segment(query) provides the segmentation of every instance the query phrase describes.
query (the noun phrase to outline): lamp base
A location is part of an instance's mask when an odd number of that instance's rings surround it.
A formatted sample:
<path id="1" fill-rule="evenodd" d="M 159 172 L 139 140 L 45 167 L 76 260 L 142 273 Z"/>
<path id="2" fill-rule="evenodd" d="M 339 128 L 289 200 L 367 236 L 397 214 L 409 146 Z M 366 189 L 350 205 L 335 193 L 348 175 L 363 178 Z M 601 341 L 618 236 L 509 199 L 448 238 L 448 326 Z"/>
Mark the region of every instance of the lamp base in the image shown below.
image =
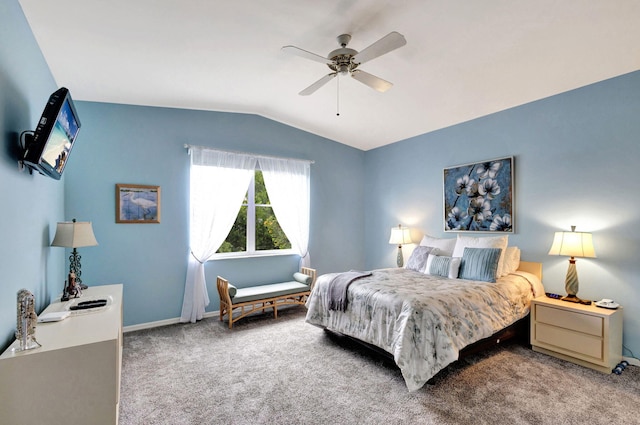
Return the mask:
<path id="1" fill-rule="evenodd" d="M 400 245 L 398 245 L 397 262 L 397 267 L 402 268 L 404 263 L 403 260 L 402 246 Z"/>
<path id="2" fill-rule="evenodd" d="M 575 295 L 567 295 L 563 297 L 560 300 L 569 302 L 578 303 L 586 305 L 589 305 L 593 302 L 589 300 L 584 300 L 579 298 Z"/>

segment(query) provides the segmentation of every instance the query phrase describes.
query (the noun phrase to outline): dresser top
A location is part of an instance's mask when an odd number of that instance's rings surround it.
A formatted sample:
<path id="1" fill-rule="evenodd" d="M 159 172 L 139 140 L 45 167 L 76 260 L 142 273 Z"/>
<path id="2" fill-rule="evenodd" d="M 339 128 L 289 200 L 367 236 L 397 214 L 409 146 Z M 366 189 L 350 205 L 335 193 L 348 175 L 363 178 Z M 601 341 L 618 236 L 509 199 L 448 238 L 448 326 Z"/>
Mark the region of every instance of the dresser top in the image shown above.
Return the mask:
<path id="1" fill-rule="evenodd" d="M 93 286 L 83 290 L 82 297 L 63 302 L 58 299 L 51 303 L 40 315 L 51 312 L 58 312 L 68 310 L 69 305 L 73 303 L 95 299 L 107 299 L 108 303 L 104 308 L 89 310 L 76 310 L 68 317 L 58 322 L 36 323 L 35 339 L 42 347 L 29 350 L 13 352 L 12 348 L 19 347 L 19 341 L 15 341 L 0 357 L 0 359 L 18 356 L 33 355 L 47 351 L 117 339 L 119 335 L 122 318 L 122 301 L 123 285 L 118 283 L 113 285 Z"/>
<path id="2" fill-rule="evenodd" d="M 610 309 L 598 307 L 592 302 L 592 305 L 587 305 L 565 301 L 558 299 L 551 298 L 544 296 L 534 298 L 533 303 L 556 307 L 568 311 L 579 311 L 585 313 L 603 316 L 609 316 L 615 314 L 618 310 L 622 310 L 621 306 L 616 309 Z"/>

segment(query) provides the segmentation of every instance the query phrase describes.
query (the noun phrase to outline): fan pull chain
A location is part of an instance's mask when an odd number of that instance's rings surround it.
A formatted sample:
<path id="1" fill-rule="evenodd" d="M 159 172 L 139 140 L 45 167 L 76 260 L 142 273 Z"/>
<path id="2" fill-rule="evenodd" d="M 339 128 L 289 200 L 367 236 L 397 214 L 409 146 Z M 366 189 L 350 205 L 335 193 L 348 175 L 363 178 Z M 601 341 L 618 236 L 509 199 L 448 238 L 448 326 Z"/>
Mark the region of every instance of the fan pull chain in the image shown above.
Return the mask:
<path id="1" fill-rule="evenodd" d="M 339 116 L 340 116 L 339 107 L 340 94 L 339 87 L 340 76 L 339 73 L 336 77 L 337 85 L 337 111 L 336 115 Z"/>

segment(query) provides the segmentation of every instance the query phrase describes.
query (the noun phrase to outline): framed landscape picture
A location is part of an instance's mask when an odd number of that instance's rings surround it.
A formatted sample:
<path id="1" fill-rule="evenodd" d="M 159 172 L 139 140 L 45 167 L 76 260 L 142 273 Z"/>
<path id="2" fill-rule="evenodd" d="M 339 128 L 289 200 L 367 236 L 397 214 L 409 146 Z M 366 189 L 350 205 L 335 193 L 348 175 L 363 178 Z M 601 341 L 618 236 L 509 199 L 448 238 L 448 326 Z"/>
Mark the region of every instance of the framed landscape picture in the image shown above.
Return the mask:
<path id="1" fill-rule="evenodd" d="M 116 184 L 116 223 L 160 223 L 160 206 L 161 208 L 160 186 L 156 186 L 129 184 Z"/>
<path id="2" fill-rule="evenodd" d="M 513 156 L 461 165 L 444 169 L 444 215 L 445 231 L 466 232 L 504 232 L 513 233 L 514 229 L 513 193 L 514 160 Z"/>

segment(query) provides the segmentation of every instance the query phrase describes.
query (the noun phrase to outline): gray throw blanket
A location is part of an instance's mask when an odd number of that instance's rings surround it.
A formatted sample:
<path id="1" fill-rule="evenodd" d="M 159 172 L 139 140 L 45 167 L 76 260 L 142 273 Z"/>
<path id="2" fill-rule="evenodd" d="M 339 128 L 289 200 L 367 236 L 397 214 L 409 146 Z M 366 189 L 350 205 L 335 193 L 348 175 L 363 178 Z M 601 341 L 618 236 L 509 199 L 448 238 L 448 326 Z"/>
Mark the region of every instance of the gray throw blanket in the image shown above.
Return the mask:
<path id="1" fill-rule="evenodd" d="M 344 312 L 347 307 L 347 290 L 350 284 L 358 279 L 372 275 L 372 272 L 363 272 L 350 270 L 352 271 L 341 273 L 334 277 L 329 284 L 328 292 L 329 302 L 329 310 L 341 311 Z"/>

